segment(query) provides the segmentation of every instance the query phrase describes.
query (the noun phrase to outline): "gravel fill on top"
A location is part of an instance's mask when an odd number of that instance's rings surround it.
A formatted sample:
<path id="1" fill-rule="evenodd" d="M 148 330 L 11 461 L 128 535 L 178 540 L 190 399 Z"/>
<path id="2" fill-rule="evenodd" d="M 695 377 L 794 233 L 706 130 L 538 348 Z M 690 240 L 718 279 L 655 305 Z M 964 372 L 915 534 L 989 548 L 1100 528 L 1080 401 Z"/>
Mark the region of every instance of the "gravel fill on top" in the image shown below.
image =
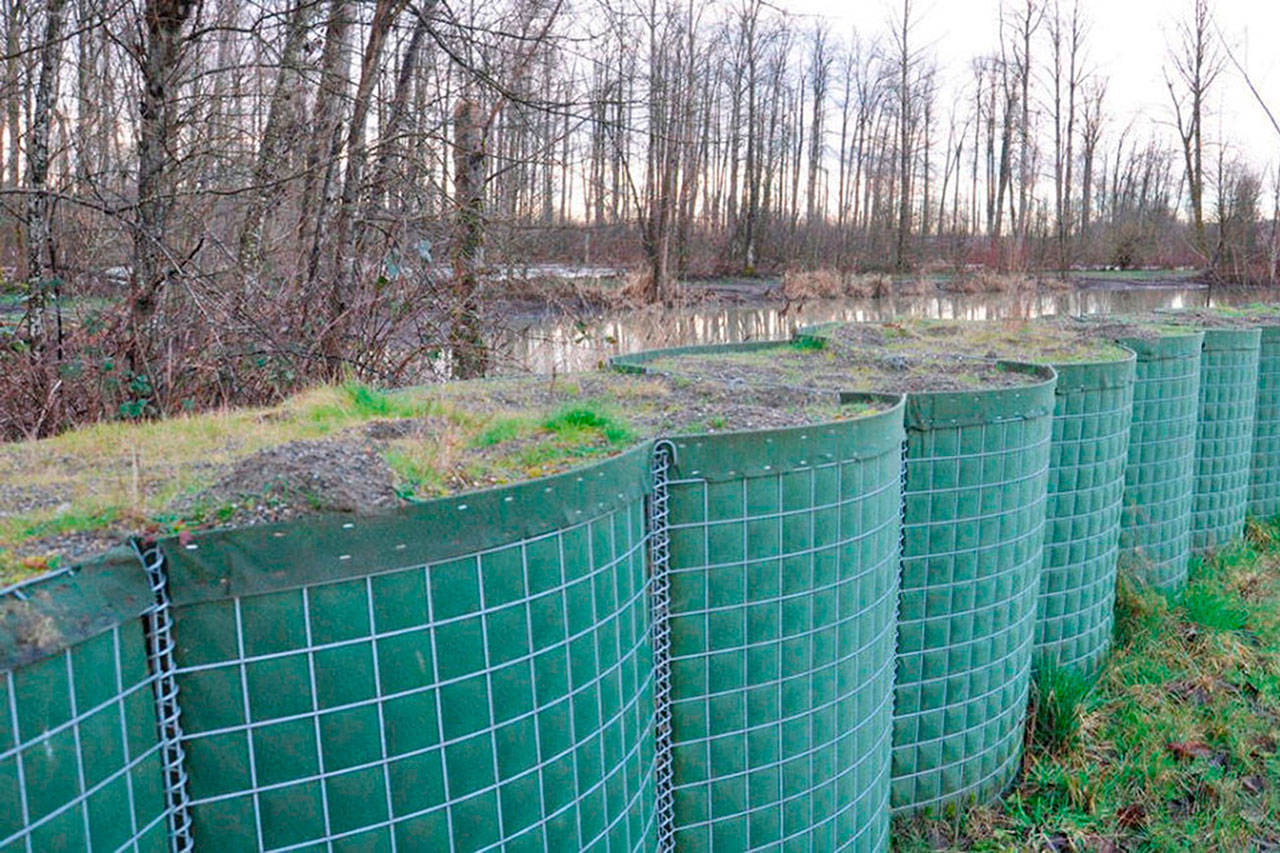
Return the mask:
<path id="1" fill-rule="evenodd" d="M 1251 309 L 1231 308 L 1226 307 L 1185 309 L 1158 312 L 1153 315 L 1154 320 L 1181 326 L 1224 329 L 1247 329 L 1280 325 L 1280 310 L 1269 306 L 1256 306 Z"/>
<path id="2" fill-rule="evenodd" d="M 1014 360 L 1025 353 L 1001 340 L 995 324 L 905 322 L 901 323 L 849 324 L 814 330 L 807 339 L 762 350 L 687 353 L 656 358 L 645 365 L 651 370 L 670 375 L 687 376 L 737 387 L 768 385 L 796 388 L 891 393 L 926 393 L 1004 388 L 1032 384 L 1042 381 L 1029 373 L 1004 369 L 997 360 Z M 1123 354 L 1119 349 L 1089 341 L 1069 341 L 1076 351 Z"/>

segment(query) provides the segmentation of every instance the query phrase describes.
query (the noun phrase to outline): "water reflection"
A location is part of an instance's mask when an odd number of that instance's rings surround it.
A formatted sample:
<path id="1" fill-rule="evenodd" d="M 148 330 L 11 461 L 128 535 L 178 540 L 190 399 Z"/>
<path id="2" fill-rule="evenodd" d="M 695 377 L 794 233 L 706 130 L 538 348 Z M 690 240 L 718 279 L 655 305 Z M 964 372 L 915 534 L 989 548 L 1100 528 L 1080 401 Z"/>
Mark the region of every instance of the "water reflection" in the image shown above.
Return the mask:
<path id="1" fill-rule="evenodd" d="M 851 299 L 762 306 L 712 306 L 670 310 L 642 309 L 606 315 L 586 322 L 557 318 L 540 318 L 513 329 L 499 345 L 507 368 L 540 373 L 559 373 L 592 368 L 613 355 L 662 347 L 788 338 L 798 326 L 831 321 L 885 321 L 900 317 L 913 318 L 985 320 L 1093 313 L 1118 314 L 1166 308 L 1182 308 L 1280 301 L 1280 294 L 1197 286 L 1159 287 L 1094 288 L 1056 292 L 997 294 L 935 294 L 874 299 Z"/>

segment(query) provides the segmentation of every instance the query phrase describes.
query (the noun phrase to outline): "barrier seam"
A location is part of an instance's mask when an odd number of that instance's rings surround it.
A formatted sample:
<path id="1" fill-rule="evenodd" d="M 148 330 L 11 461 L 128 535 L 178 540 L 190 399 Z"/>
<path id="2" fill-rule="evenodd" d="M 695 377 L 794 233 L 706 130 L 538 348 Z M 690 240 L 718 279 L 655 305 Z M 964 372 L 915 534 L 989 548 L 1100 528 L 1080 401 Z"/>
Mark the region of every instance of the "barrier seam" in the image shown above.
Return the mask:
<path id="1" fill-rule="evenodd" d="M 163 552 L 154 541 L 144 546 L 135 539 L 133 547 L 147 575 L 155 600 L 154 606 L 144 618 L 147 653 L 153 671 L 157 722 L 161 749 L 164 791 L 170 834 L 170 848 L 176 853 L 187 853 L 193 849 L 192 825 L 185 754 L 174 656 L 173 623 L 168 579 Z"/>
<path id="2" fill-rule="evenodd" d="M 655 817 L 657 825 L 657 850 L 674 851 L 675 825 L 674 805 L 670 603 L 670 579 L 669 478 L 675 452 L 675 445 L 667 439 L 655 443 L 652 460 L 652 491 L 649 500 L 649 529 L 652 653 L 653 659 Z"/>

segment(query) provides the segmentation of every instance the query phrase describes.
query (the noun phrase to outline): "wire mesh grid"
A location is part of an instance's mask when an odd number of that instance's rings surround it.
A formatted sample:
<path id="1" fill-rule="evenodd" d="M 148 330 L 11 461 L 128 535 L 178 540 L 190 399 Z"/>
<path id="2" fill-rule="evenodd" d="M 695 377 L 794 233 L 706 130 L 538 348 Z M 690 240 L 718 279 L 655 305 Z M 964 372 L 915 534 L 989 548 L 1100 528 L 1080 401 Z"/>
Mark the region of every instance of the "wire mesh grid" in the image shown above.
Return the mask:
<path id="1" fill-rule="evenodd" d="M 969 425 L 923 428 L 909 423 L 900 611 L 894 718 L 892 804 L 895 812 L 917 811 L 952 802 L 983 801 L 999 793 L 1012 778 L 1020 752 L 1031 663 L 1042 552 L 1052 419 L 1047 415 Z"/>
<path id="2" fill-rule="evenodd" d="M 714 482 L 690 478 L 671 482 L 672 698 L 677 849 L 887 849 L 888 839 L 888 766 L 901 501 L 900 456 L 895 445 L 891 451 L 860 461 L 831 463 L 789 472 Z"/>
<path id="3" fill-rule="evenodd" d="M 653 704 L 643 502 L 638 501 L 585 523 L 458 559 L 279 592 L 195 605 L 177 610 L 179 675 L 195 837 L 219 838 L 219 849 L 334 849 L 369 843 L 387 849 L 652 849 L 654 845 Z"/>
<path id="4" fill-rule="evenodd" d="M 1280 516 L 1280 327 L 1267 327 L 1262 330 L 1259 359 L 1254 446 L 1252 451 L 1248 513 L 1257 518 L 1270 520 Z"/>
<path id="5" fill-rule="evenodd" d="M 64 849 L 131 851 L 162 851 L 170 849 L 167 807 L 163 781 L 163 746 L 156 733 L 154 684 L 157 678 L 149 671 L 140 619 L 107 630 L 43 660 L 3 673 L 0 724 L 0 790 L 0 850 L 42 851 Z"/>
<path id="6" fill-rule="evenodd" d="M 1183 346 L 1162 353 L 1159 339 L 1139 351 L 1134 386 L 1132 425 L 1126 466 L 1120 541 L 1121 563 L 1136 579 L 1164 592 L 1176 592 L 1185 586 L 1190 549 L 1191 516 L 1200 376 L 1200 352 Z"/>
<path id="7" fill-rule="evenodd" d="M 1257 407 L 1260 330 L 1206 330 L 1202 357 L 1196 440 L 1196 454 L 1191 521 L 1191 547 L 1197 551 L 1220 547 L 1242 534 L 1247 509 Z"/>
<path id="8" fill-rule="evenodd" d="M 1112 630 L 1120 522 L 1133 399 L 1132 364 L 1118 361 L 1115 366 L 1100 374 L 1091 388 L 1073 384 L 1068 391 L 1060 385 L 1056 396 L 1051 443 L 1042 570 L 1037 605 L 1035 658 L 1038 665 L 1093 670 L 1108 650 Z M 1070 376 L 1071 366 L 1060 368 L 1061 376 Z"/>
<path id="9" fill-rule="evenodd" d="M 1271 520 L 1280 515 L 1280 327 L 1262 328 L 1262 339 L 1258 354 L 1258 386 L 1257 417 L 1254 421 L 1253 455 L 1249 469 L 1249 514 L 1260 519 Z"/>

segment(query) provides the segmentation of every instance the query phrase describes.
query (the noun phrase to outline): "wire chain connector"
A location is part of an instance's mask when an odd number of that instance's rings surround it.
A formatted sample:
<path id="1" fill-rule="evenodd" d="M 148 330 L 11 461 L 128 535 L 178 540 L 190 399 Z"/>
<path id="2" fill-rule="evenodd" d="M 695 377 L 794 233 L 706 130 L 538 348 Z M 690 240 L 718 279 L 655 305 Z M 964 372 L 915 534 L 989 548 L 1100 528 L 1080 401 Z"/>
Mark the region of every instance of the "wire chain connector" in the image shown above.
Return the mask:
<path id="1" fill-rule="evenodd" d="M 155 602 L 145 618 L 148 657 L 153 673 L 157 716 L 162 752 L 165 794 L 170 833 L 171 849 L 176 853 L 189 853 L 193 848 L 192 824 L 178 696 L 179 690 L 175 675 L 173 624 L 168 580 L 163 552 L 155 542 L 144 544 L 135 540 L 134 548 L 146 571 Z"/>
<path id="2" fill-rule="evenodd" d="M 663 853 L 674 850 L 674 807 L 672 751 L 670 588 L 669 477 L 675 458 L 675 448 L 671 441 L 663 440 L 655 444 L 651 468 L 653 487 L 649 503 L 649 546 L 651 570 L 651 624 L 654 674 L 655 736 L 654 774 L 655 782 L 655 816 L 657 827 L 657 849 Z"/>

